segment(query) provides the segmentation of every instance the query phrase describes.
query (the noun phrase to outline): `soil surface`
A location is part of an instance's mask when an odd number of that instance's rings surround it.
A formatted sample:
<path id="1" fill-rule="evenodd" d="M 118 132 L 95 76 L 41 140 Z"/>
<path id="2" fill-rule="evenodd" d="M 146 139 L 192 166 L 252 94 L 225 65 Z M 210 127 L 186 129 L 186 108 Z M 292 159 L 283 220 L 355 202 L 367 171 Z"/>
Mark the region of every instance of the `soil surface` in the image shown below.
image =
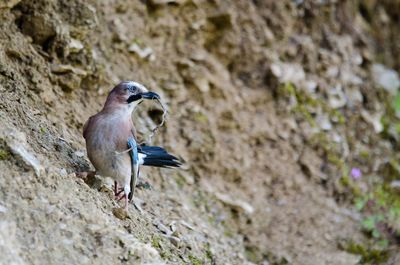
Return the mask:
<path id="1" fill-rule="evenodd" d="M 380 122 L 387 109 L 386 101 L 396 94 L 396 78 L 389 79 L 387 87 L 374 77 L 374 68 L 386 65 L 382 71 L 399 70 L 398 13 L 390 11 L 400 6 L 389 1 L 281 1 L 165 0 L 131 1 L 104 0 L 5 0 L 0 6 L 0 264 L 270 264 L 341 265 L 360 264 L 365 257 L 345 247 L 348 242 L 366 242 L 370 237 L 361 230 L 362 213 L 354 207 L 354 189 L 366 191 L 385 164 L 396 154 L 397 138 Z M 149 144 L 161 145 L 185 162 L 181 170 L 145 168 L 141 170 L 141 185 L 137 190 L 135 201 L 142 209 L 131 206 L 125 214 L 112 194 L 112 181 L 99 176 L 83 181 L 74 172 L 93 169 L 87 158 L 82 132 L 84 121 L 101 109 L 108 92 L 121 80 L 135 80 L 161 95 L 169 109 L 166 123 L 154 136 Z M 144 102 L 132 117 L 142 141 L 146 141 L 151 130 L 160 122 L 162 111 L 156 103 Z M 372 180 L 348 186 L 344 177 L 352 167 L 360 168 Z M 390 245 L 385 264 L 399 264 L 398 244 Z"/>

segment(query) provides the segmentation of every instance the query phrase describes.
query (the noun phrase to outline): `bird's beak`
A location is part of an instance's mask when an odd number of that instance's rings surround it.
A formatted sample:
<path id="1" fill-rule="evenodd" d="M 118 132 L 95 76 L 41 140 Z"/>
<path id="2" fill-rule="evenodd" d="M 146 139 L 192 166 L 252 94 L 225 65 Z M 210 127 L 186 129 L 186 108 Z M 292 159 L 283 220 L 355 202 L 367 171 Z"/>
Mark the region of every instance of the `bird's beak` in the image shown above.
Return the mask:
<path id="1" fill-rule="evenodd" d="M 131 103 L 138 100 L 143 99 L 151 99 L 149 100 L 156 99 L 160 99 L 160 97 L 157 93 L 153 92 L 143 92 L 145 93 L 141 93 L 134 95 L 130 96 L 127 100 L 128 103 Z"/>
<path id="2" fill-rule="evenodd" d="M 146 92 L 141 94 L 144 99 L 149 99 L 151 100 L 156 99 L 160 99 L 160 97 L 157 93 L 153 92 Z"/>

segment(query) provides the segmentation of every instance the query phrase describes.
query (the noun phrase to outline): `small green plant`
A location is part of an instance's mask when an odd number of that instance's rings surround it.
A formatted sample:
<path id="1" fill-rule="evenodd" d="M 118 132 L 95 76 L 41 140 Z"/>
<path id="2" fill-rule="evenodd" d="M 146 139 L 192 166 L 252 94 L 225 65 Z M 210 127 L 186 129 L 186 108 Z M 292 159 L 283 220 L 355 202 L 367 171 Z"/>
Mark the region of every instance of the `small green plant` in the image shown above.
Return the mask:
<path id="1" fill-rule="evenodd" d="M 196 112 L 194 115 L 195 122 L 196 121 L 200 123 L 207 124 L 208 122 L 208 117 L 204 114 L 200 112 Z"/>
<path id="2" fill-rule="evenodd" d="M 398 92 L 394 100 L 393 105 L 394 109 L 396 112 L 400 112 L 400 92 Z"/>
<path id="3" fill-rule="evenodd" d="M 364 246 L 353 244 L 349 247 L 350 252 L 362 255 L 364 263 L 372 262 L 376 263 L 385 262 L 388 256 L 388 251 L 391 245 L 395 245 L 400 234 L 400 228 L 398 224 L 400 223 L 400 195 L 395 192 L 386 184 L 384 182 L 376 184 L 376 185 L 374 190 L 355 199 L 355 208 L 363 214 L 363 218 L 361 222 L 361 228 L 370 238 L 369 245 Z"/>
<path id="4" fill-rule="evenodd" d="M 161 238 L 157 236 L 154 236 L 152 239 L 151 244 L 154 248 L 159 249 L 161 249 Z"/>
<path id="5" fill-rule="evenodd" d="M 201 260 L 198 258 L 192 255 L 189 255 L 189 259 L 192 265 L 201 265 L 203 264 Z"/>
<path id="6" fill-rule="evenodd" d="M 291 110 L 293 114 L 300 114 L 313 128 L 317 125 L 313 116 L 311 113 L 310 108 L 315 109 L 320 108 L 324 112 L 328 114 L 331 119 L 341 125 L 343 125 L 346 121 L 345 117 L 339 110 L 331 108 L 325 101 L 318 98 L 314 98 L 309 95 L 305 90 L 297 89 L 295 85 L 291 83 L 287 83 L 279 88 L 279 94 L 285 97 L 285 96 L 294 97 L 296 100 L 296 104 Z"/>
<path id="7" fill-rule="evenodd" d="M 380 264 L 387 261 L 388 259 L 388 251 L 382 249 L 374 248 L 374 246 L 368 245 L 363 245 L 352 242 L 349 242 L 343 247 L 347 252 L 361 256 L 360 264 Z"/>
<path id="8" fill-rule="evenodd" d="M 0 160 L 5 160 L 9 158 L 10 154 L 8 151 L 9 150 L 1 149 L 0 150 Z"/>
<path id="9" fill-rule="evenodd" d="M 212 252 L 210 248 L 210 244 L 208 243 L 206 247 L 205 254 L 207 259 L 211 262 L 212 262 L 214 258 L 213 257 L 213 256 Z"/>
<path id="10" fill-rule="evenodd" d="M 395 156 L 386 163 L 384 169 L 378 172 L 379 177 L 372 177 L 374 182 L 365 182 L 360 169 L 352 167 L 352 170 L 358 169 L 359 173 L 356 177 L 350 170 L 349 160 L 343 158 L 341 149 L 325 131 L 319 131 L 307 139 L 309 145 L 323 152 L 327 162 L 338 170 L 340 174 L 338 190 L 345 194 L 347 199 L 353 200 L 356 209 L 361 212 L 362 218 L 360 228 L 369 237 L 368 241 L 362 244 L 351 243 L 344 248 L 349 252 L 363 256 L 360 264 L 373 264 L 385 262 L 388 258 L 389 249 L 397 245 L 400 237 L 400 193 L 390 186 L 391 181 L 400 180 L 400 166 L 399 157 Z M 317 109 L 321 110 L 329 116 L 330 120 L 338 126 L 345 126 L 346 118 L 340 110 L 331 108 L 323 99 L 311 97 L 306 91 L 299 89 L 292 83 L 288 83 L 279 87 L 278 96 L 287 101 L 294 102 L 290 110 L 292 115 L 308 122 L 311 127 L 315 127 L 316 123 L 313 112 Z M 398 142 L 396 132 L 400 134 L 400 121 L 399 117 L 400 111 L 400 91 L 394 100 L 386 92 L 378 93 L 378 97 L 385 107 L 385 112 L 381 119 L 384 131 L 373 139 L 378 142 L 380 138 Z M 373 153 L 369 153 L 368 148 L 358 154 L 358 164 L 365 165 L 372 163 L 375 158 Z M 345 135 L 352 150 L 352 143 L 357 140 L 350 135 Z M 349 122 L 359 122 L 362 116 L 349 119 Z M 367 190 L 361 188 L 367 186 Z M 400 144 L 396 143 L 395 148 Z M 365 186 L 360 185 L 361 181 Z"/>

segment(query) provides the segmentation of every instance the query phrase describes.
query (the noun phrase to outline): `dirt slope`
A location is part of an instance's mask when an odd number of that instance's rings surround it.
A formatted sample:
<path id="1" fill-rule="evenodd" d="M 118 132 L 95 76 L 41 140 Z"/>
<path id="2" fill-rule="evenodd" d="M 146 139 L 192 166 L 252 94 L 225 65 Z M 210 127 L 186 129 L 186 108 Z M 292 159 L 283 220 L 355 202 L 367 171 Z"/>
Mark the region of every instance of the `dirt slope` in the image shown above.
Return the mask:
<path id="1" fill-rule="evenodd" d="M 32 1 L 7 0 L 0 4 L 0 264 L 120 264 L 357 264 L 362 256 L 347 252 L 340 246 L 347 241 L 361 242 L 366 239 L 359 229 L 361 216 L 352 206 L 348 189 L 340 184 L 342 167 L 331 158 L 338 156 L 351 165 L 356 164 L 355 151 L 375 145 L 370 157 L 389 157 L 395 149 L 388 140 L 379 142 L 372 119 L 359 117 L 362 108 L 372 115 L 381 110 L 381 104 L 370 73 L 376 50 L 375 36 L 366 34 L 369 22 L 362 18 L 357 8 L 344 4 L 291 1 L 188 1 L 182 0 L 120 1 L 46 0 Z M 81 134 L 84 122 L 101 108 L 108 91 L 118 82 L 127 79 L 136 80 L 162 95 L 169 108 L 168 121 L 153 139 L 153 144 L 161 145 L 180 157 L 186 164 L 181 171 L 144 169 L 141 177 L 152 187 L 138 189 L 137 196 L 143 212 L 130 205 L 128 218 L 120 220 L 113 213 L 118 205 L 113 199 L 110 181 L 97 179 L 88 184 L 74 176 L 74 172 L 90 168 Z M 143 139 L 160 120 L 161 110 L 147 102 L 133 117 Z M 293 83 L 300 92 L 292 93 Z M 360 136 L 361 131 L 368 141 L 363 141 Z"/>

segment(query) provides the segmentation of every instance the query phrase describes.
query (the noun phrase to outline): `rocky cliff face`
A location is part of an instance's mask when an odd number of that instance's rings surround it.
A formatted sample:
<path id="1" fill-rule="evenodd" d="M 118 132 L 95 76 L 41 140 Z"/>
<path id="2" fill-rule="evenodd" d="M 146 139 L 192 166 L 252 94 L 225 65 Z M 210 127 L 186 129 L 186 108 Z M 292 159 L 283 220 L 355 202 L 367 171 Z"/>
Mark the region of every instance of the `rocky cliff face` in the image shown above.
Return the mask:
<path id="1" fill-rule="evenodd" d="M 397 73 L 389 68 L 398 69 L 397 12 L 399 5 L 389 1 L 359 1 L 340 3 L 333 1 L 194 1 L 178 0 L 120 1 L 46 0 L 32 1 L 7 0 L 0 3 L 0 248 L 1 264 L 216 264 L 354 264 L 373 261 L 395 264 L 399 233 L 398 226 L 400 203 L 392 193 L 400 173 L 397 166 L 398 119 L 391 101 L 397 94 L 399 79 Z M 182 171 L 146 169 L 141 173 L 145 184 L 136 194 L 142 212 L 131 206 L 127 216 L 120 215 L 113 197 L 110 181 L 98 178 L 86 181 L 76 178 L 73 172 L 90 169 L 81 132 L 87 118 L 100 110 L 109 90 L 121 80 L 136 80 L 162 95 L 169 112 L 166 124 L 153 138 L 153 143 L 167 148 L 186 162 Z M 162 110 L 147 102 L 133 117 L 143 141 L 160 120 Z M 383 187 L 379 194 L 375 187 Z"/>

